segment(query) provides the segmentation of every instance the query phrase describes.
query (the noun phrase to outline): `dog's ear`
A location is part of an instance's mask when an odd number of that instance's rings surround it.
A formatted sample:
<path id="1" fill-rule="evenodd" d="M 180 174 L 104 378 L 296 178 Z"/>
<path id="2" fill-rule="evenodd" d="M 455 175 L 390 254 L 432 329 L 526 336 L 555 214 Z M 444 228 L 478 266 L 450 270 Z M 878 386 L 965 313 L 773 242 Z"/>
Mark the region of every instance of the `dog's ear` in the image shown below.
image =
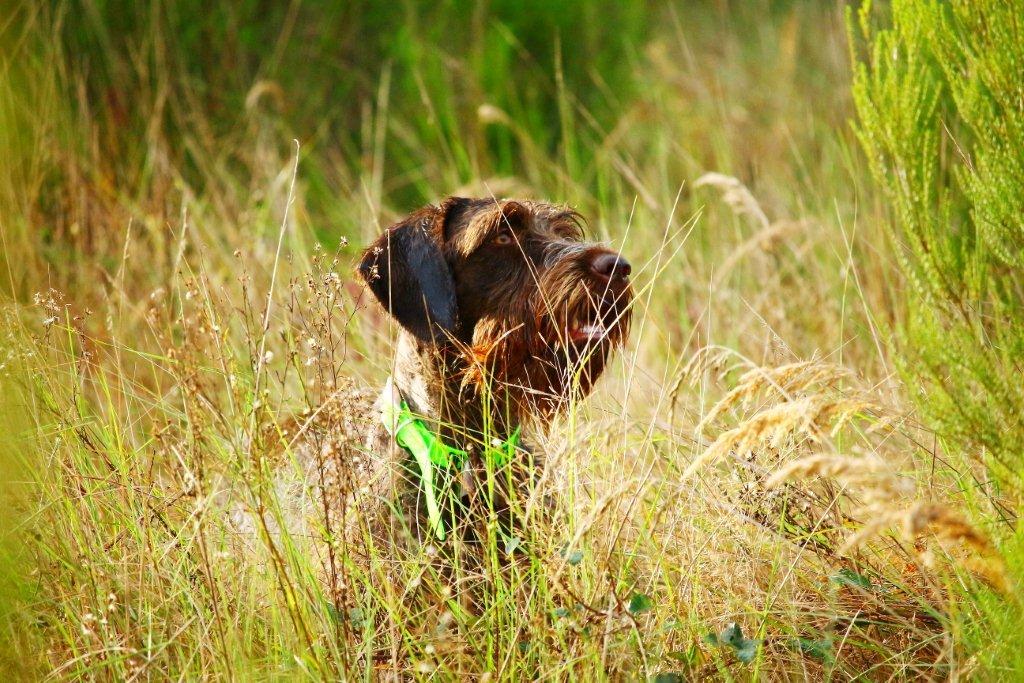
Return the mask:
<path id="1" fill-rule="evenodd" d="M 383 306 L 404 328 L 422 341 L 436 344 L 455 332 L 459 324 L 454 281 L 438 242 L 443 236 L 443 224 L 437 227 L 436 222 L 444 220 L 443 211 L 432 207 L 416 213 L 385 231 L 364 253 L 358 268 L 360 275 Z"/>

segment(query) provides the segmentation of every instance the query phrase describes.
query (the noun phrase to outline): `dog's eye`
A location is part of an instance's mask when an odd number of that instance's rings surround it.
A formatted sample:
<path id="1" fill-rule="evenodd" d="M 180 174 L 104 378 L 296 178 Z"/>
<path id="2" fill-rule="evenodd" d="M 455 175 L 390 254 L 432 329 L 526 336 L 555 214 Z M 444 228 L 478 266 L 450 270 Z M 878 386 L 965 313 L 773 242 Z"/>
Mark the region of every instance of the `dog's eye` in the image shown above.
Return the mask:
<path id="1" fill-rule="evenodd" d="M 506 230 L 501 232 L 495 236 L 494 241 L 493 239 L 494 244 L 501 246 L 506 246 L 510 245 L 514 242 L 514 238 L 511 232 Z"/>

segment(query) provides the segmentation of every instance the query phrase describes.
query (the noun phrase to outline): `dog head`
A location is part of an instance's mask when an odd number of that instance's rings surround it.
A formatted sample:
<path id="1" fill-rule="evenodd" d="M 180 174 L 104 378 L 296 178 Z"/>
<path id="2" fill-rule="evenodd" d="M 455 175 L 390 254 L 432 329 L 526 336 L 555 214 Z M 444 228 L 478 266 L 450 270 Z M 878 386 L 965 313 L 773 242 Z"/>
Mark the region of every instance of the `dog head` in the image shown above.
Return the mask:
<path id="1" fill-rule="evenodd" d="M 503 391 L 524 411 L 548 418 L 572 397 L 587 395 L 604 368 L 612 350 L 623 343 L 628 333 L 632 295 L 629 263 L 615 251 L 584 239 L 583 221 L 577 213 L 566 208 L 538 202 L 450 197 L 438 207 L 425 207 L 390 228 L 363 254 L 358 272 L 379 301 L 425 352 L 446 356 L 448 366 L 460 375 L 460 387 L 487 387 L 491 396 Z"/>

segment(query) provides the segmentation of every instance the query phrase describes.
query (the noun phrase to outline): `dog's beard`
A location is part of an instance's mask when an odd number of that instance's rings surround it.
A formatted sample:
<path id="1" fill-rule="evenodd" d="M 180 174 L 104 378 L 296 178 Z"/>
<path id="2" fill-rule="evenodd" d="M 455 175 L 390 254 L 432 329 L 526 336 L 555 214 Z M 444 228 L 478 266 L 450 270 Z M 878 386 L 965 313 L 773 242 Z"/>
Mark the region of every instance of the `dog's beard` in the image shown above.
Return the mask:
<path id="1" fill-rule="evenodd" d="M 614 350 L 624 343 L 629 331 L 631 293 L 627 287 L 613 292 L 597 291 L 584 280 L 566 279 L 543 281 L 531 296 L 522 298 L 523 307 L 501 318 L 482 320 L 476 324 L 471 350 L 472 360 L 463 384 L 485 385 L 492 397 L 503 393 L 521 408 L 520 413 L 550 418 L 573 400 L 586 396 L 604 370 Z"/>
<path id="2" fill-rule="evenodd" d="M 596 291 L 584 282 L 577 282 L 567 286 L 562 290 L 546 295 L 539 294 L 535 309 L 538 313 L 537 327 L 539 332 L 537 338 L 544 347 L 566 350 L 570 359 L 585 356 L 586 352 L 604 347 L 613 348 L 620 346 L 628 335 L 631 294 L 628 290 L 608 291 Z"/>

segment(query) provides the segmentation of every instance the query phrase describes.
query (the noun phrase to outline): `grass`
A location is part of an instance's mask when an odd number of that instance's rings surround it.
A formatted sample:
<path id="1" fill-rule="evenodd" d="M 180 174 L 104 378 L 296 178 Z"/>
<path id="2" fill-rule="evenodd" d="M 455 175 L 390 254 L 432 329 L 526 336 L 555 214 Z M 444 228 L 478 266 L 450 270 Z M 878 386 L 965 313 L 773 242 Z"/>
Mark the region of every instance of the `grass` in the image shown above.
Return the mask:
<path id="1" fill-rule="evenodd" d="M 728 679 L 1002 677 L 991 635 L 1020 622 L 1012 588 L 1022 557 L 1003 502 L 986 496 L 969 457 L 945 450 L 909 408 L 914 390 L 895 375 L 891 330 L 902 318 L 901 281 L 881 226 L 887 218 L 848 129 L 850 69 L 841 8 L 814 3 L 726 3 L 615 10 L 616 37 L 566 4 L 529 23 L 508 6 L 474 12 L 457 4 L 387 11 L 357 3 L 340 12 L 313 2 L 260 20 L 255 2 L 208 12 L 159 2 L 142 11 L 99 2 L 15 5 L 0 27 L 0 156 L 10 160 L 0 188 L 5 301 L 3 331 L 4 507 L 1 664 L 27 678 L 367 678 L 392 673 L 415 678 L 710 677 Z M 292 418 L 356 387 L 378 388 L 386 377 L 392 333 L 349 277 L 358 248 L 402 213 L 449 193 L 540 196 L 571 203 L 590 219 L 590 233 L 621 246 L 635 265 L 638 301 L 630 344 L 589 401 L 573 408 L 542 445 L 549 467 L 533 495 L 555 494 L 557 509 L 521 539 L 490 538 L 483 570 L 457 563 L 455 584 L 436 572 L 427 547 L 409 556 L 381 547 L 367 568 L 328 538 L 262 531 L 241 538 L 227 518 L 239 508 L 286 516 L 288 500 L 275 486 L 283 455 L 272 438 Z M 509 542 L 526 549 L 526 561 L 499 572 Z M 324 552 L 341 568 L 329 582 L 318 569 Z M 468 591 L 478 600 L 472 614 L 452 607 Z"/>

